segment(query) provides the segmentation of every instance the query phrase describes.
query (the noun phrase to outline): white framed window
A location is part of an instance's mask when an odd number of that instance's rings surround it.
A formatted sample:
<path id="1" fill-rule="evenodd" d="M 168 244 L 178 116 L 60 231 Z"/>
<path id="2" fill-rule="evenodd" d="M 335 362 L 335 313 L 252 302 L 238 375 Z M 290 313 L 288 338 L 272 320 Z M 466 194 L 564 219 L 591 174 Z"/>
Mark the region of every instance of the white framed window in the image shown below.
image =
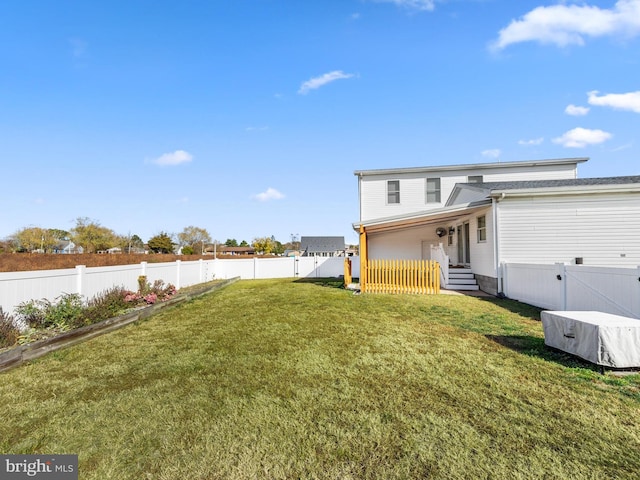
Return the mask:
<path id="1" fill-rule="evenodd" d="M 482 243 L 486 242 L 487 238 L 486 223 L 486 217 L 487 216 L 484 215 L 477 217 L 477 239 L 478 243 Z"/>
<path id="2" fill-rule="evenodd" d="M 483 176 L 481 175 L 476 175 L 474 176 L 468 176 L 467 181 L 467 183 L 473 184 L 478 183 L 483 183 Z"/>
<path id="3" fill-rule="evenodd" d="M 400 204 L 400 180 L 389 180 L 387 183 L 387 204 Z"/>
<path id="4" fill-rule="evenodd" d="M 441 203 L 441 178 L 426 178 L 426 203 Z"/>

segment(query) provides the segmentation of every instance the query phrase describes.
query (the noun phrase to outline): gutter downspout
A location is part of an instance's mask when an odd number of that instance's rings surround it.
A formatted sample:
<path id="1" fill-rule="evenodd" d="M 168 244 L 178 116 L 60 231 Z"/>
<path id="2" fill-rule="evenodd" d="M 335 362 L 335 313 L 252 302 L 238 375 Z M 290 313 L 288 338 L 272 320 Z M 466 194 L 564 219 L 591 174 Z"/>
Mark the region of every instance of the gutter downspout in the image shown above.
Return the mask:
<path id="1" fill-rule="evenodd" d="M 503 276 L 500 261 L 499 239 L 498 232 L 498 216 L 497 212 L 498 206 L 498 200 L 496 197 L 492 197 L 492 206 L 493 228 L 494 259 L 497 278 L 497 293 L 498 297 L 504 296 L 503 280 Z M 505 194 L 501 193 L 500 200 L 504 198 Z"/>

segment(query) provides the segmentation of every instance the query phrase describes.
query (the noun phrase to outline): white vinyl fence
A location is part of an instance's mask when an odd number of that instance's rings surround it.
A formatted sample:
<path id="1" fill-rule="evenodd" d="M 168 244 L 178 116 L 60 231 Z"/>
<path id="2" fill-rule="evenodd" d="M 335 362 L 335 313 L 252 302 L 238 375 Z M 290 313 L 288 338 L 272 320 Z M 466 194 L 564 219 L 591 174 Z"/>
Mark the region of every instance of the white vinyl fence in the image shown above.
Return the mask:
<path id="1" fill-rule="evenodd" d="M 225 279 L 239 277 L 243 279 L 338 277 L 344 274 L 344 257 L 306 257 L 256 258 L 248 259 L 216 259 L 185 262 L 151 263 L 143 262 L 139 264 L 103 267 L 92 267 L 78 266 L 72 269 L 19 272 L 0 272 L 0 305 L 6 313 L 12 313 L 20 303 L 31 300 L 46 299 L 52 301 L 64 294 L 77 293 L 88 299 L 112 287 L 120 286 L 133 291 L 138 290 L 138 277 L 144 275 L 151 284 L 160 279 L 166 284 L 170 283 L 180 288 L 217 279 Z M 353 270 L 359 272 L 359 257 L 351 257 L 355 264 Z"/>
<path id="2" fill-rule="evenodd" d="M 640 319 L 640 268 L 614 268 L 579 265 L 553 264 L 536 264 L 502 263 L 503 279 L 503 291 L 507 297 L 546 309 L 553 310 L 585 311 L 593 310 Z"/>

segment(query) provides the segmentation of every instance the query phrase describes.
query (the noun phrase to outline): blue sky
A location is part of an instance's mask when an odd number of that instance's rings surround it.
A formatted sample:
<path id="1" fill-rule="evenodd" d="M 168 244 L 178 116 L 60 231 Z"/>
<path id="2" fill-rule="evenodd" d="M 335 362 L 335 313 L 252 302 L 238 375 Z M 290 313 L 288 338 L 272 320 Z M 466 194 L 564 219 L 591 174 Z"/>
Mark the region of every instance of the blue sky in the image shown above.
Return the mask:
<path id="1" fill-rule="evenodd" d="M 144 241 L 162 231 L 177 233 L 189 225 L 206 228 L 215 240 L 246 239 L 273 235 L 284 243 L 293 235 L 345 235 L 347 242 L 358 242 L 350 224 L 358 219 L 357 182 L 353 170 L 589 156 L 591 160 L 580 166 L 580 177 L 640 175 L 640 0 L 597 1 L 459 0 L 401 0 L 67 1 L 4 0 L 0 6 L 0 151 L 3 157 L 0 178 L 0 239 L 28 226 L 70 230 L 78 217 L 88 217 L 120 234 L 138 234 Z"/>

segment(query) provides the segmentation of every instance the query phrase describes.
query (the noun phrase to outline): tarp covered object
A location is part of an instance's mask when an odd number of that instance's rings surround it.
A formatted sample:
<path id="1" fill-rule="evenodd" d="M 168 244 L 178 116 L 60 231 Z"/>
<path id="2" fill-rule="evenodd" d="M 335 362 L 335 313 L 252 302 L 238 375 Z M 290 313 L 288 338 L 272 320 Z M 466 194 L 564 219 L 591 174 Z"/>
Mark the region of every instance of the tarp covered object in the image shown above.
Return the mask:
<path id="1" fill-rule="evenodd" d="M 596 311 L 543 311 L 541 315 L 546 345 L 573 354 L 598 365 L 616 368 L 627 368 L 640 367 L 640 320 Z"/>

